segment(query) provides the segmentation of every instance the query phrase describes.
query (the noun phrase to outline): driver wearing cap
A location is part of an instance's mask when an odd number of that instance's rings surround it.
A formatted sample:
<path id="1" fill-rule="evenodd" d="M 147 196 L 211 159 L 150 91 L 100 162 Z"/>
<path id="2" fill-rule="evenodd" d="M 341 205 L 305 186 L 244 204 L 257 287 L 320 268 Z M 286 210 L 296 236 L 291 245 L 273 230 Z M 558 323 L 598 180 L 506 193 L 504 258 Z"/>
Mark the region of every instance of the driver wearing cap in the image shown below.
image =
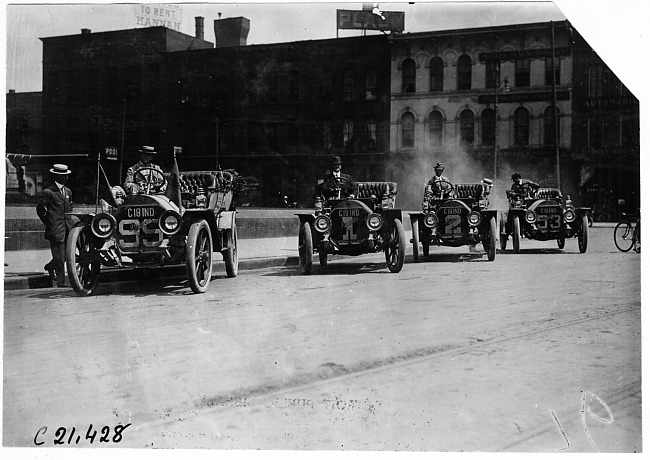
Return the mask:
<path id="1" fill-rule="evenodd" d="M 429 181 L 426 188 L 427 192 L 433 193 L 435 197 L 444 198 L 449 198 L 453 193 L 453 187 L 447 178 L 441 174 L 444 172 L 444 165 L 441 163 L 437 163 L 434 168 L 435 174 Z"/>
<path id="2" fill-rule="evenodd" d="M 140 160 L 134 165 L 128 168 L 124 184 L 124 190 L 129 194 L 136 194 L 140 192 L 141 184 L 146 184 L 149 180 L 153 183 L 163 181 L 164 184 L 164 178 L 162 169 L 157 165 L 152 163 L 152 159 L 157 153 L 153 146 L 142 146 L 139 150 L 140 156 Z M 157 192 L 164 192 L 164 185 Z M 159 171 L 159 173 L 153 170 Z"/>

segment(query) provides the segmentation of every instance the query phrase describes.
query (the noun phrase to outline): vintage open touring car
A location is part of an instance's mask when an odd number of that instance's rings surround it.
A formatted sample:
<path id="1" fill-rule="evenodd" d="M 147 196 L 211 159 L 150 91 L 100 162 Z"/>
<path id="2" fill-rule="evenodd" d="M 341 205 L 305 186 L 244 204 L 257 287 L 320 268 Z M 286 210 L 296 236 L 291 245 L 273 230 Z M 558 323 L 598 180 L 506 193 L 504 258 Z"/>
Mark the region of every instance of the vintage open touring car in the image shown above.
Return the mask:
<path id="1" fill-rule="evenodd" d="M 487 209 L 489 205 L 488 195 L 490 194 L 492 183 L 491 179 L 484 179 L 479 183 L 458 184 L 454 185 L 446 181 L 439 181 L 436 191 L 426 186 L 423 199 L 423 212 L 410 213 L 412 232 L 413 258 L 414 262 L 419 262 L 419 247 L 421 243 L 423 256 L 429 256 L 430 245 L 456 247 L 482 243 L 490 261 L 495 260 L 496 248 L 498 243 L 497 224 L 497 211 L 493 209 Z"/>
<path id="2" fill-rule="evenodd" d="M 556 240 L 559 250 L 564 248 L 566 238 L 577 237 L 579 252 L 586 253 L 588 241 L 588 218 L 589 208 L 575 207 L 569 198 L 564 200 L 561 191 L 556 188 L 540 188 L 526 195 L 509 190 L 505 191 L 509 201 L 509 210 L 502 212 L 500 228 L 500 242 L 502 251 L 506 249 L 508 238 L 512 237 L 513 249 L 515 253 L 520 253 L 521 238 L 543 241 Z"/>
<path id="3" fill-rule="evenodd" d="M 157 174 L 149 168 L 140 169 L 136 175 L 140 193 L 126 196 L 122 202 L 114 202 L 117 206 L 96 214 L 74 214 L 81 220 L 69 233 L 66 249 L 66 259 L 69 281 L 75 292 L 82 296 L 92 295 L 96 291 L 99 281 L 101 267 L 126 267 L 141 269 L 185 263 L 189 285 L 194 293 L 202 293 L 207 290 L 212 274 L 213 252 L 221 252 L 225 265 L 227 277 L 235 277 L 238 271 L 236 214 L 232 194 L 236 193 L 238 173 L 232 171 L 193 171 L 179 173 L 177 168 L 170 174 Z M 165 193 L 174 189 L 178 191 L 176 199 L 173 193 Z"/>
<path id="4" fill-rule="evenodd" d="M 406 243 L 401 210 L 394 208 L 397 184 L 393 182 L 360 182 L 356 184 L 356 191 L 351 198 L 342 193 L 345 184 L 340 183 L 341 179 L 332 179 L 333 183 L 329 184 L 330 188 L 337 191 L 334 197 L 317 196 L 314 213 L 296 214 L 300 218 L 299 241 L 299 262 L 302 273 L 308 275 L 312 273 L 313 254 L 317 252 L 321 267 L 327 266 L 328 254 L 357 256 L 362 254 L 384 252 L 387 266 L 390 272 L 397 273 L 403 268 Z"/>

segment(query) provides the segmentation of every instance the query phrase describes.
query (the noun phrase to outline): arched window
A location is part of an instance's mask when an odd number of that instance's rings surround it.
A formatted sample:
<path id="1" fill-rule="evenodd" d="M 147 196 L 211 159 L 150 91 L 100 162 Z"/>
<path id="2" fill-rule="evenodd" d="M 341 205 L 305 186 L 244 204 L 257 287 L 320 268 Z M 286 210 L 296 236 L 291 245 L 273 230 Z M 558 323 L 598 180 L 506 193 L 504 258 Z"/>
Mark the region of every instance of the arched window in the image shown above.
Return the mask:
<path id="1" fill-rule="evenodd" d="M 351 152 L 354 148 L 354 120 L 351 118 L 345 118 L 343 126 L 343 141 L 344 147 L 346 152 Z"/>
<path id="2" fill-rule="evenodd" d="M 435 57 L 431 59 L 429 67 L 430 73 L 430 91 L 443 91 L 443 62 L 441 57 Z"/>
<path id="3" fill-rule="evenodd" d="M 415 118 L 413 114 L 409 112 L 407 112 L 402 115 L 401 120 L 402 148 L 410 148 L 414 147 L 415 129 Z"/>
<path id="4" fill-rule="evenodd" d="M 523 107 L 520 107 L 515 110 L 514 114 L 515 136 L 515 145 L 529 145 L 529 114 L 528 110 Z"/>
<path id="5" fill-rule="evenodd" d="M 554 107 L 550 106 L 545 109 L 544 114 L 544 145 L 555 145 L 556 141 L 556 137 L 555 133 L 556 131 L 555 118 L 553 115 L 553 108 Z M 559 123 L 559 109 L 557 109 L 557 113 L 558 125 Z"/>
<path id="6" fill-rule="evenodd" d="M 352 70 L 345 70 L 343 73 L 343 101 L 353 101 L 354 95 L 354 74 Z"/>
<path id="7" fill-rule="evenodd" d="M 377 74 L 375 69 L 368 69 L 365 76 L 365 100 L 376 100 L 377 96 Z"/>
<path id="8" fill-rule="evenodd" d="M 415 61 L 412 59 L 406 59 L 402 65 L 402 93 L 412 93 L 416 91 L 416 70 Z"/>
<path id="9" fill-rule="evenodd" d="M 472 111 L 468 109 L 461 111 L 460 118 L 460 125 L 461 143 L 465 145 L 472 145 L 474 141 L 474 115 Z"/>
<path id="10" fill-rule="evenodd" d="M 376 150 L 377 146 L 377 134 L 376 130 L 377 126 L 376 118 L 373 116 L 367 116 L 365 122 L 365 146 L 366 150 Z"/>
<path id="11" fill-rule="evenodd" d="M 431 146 L 438 146 L 442 145 L 442 136 L 443 122 L 442 115 L 439 111 L 435 110 L 429 114 L 428 121 L 429 142 Z"/>
<path id="12" fill-rule="evenodd" d="M 464 90 L 471 89 L 471 80 L 472 76 L 471 59 L 468 55 L 463 55 L 459 57 L 457 65 L 457 90 Z"/>
<path id="13" fill-rule="evenodd" d="M 496 123 L 495 116 L 496 112 L 492 108 L 487 108 L 482 112 L 481 117 L 481 126 L 482 134 L 481 139 L 482 144 L 487 145 L 494 145 L 495 139 L 495 135 Z"/>

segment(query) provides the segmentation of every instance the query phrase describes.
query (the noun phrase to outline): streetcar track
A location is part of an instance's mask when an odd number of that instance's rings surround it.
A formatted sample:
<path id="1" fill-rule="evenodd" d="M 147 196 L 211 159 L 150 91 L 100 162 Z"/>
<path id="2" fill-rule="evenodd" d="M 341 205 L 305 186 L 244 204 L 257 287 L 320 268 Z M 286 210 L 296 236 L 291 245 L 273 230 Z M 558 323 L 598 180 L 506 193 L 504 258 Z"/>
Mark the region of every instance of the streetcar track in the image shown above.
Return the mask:
<path id="1" fill-rule="evenodd" d="M 357 363 L 351 366 L 344 366 L 326 362 L 327 371 L 315 371 L 298 376 L 289 382 L 273 383 L 195 400 L 195 406 L 166 419 L 141 424 L 138 430 L 143 430 L 172 425 L 178 422 L 201 417 L 212 414 L 222 414 L 233 410 L 258 406 L 268 399 L 303 390 L 313 390 L 319 387 L 351 379 L 356 379 L 370 375 L 390 372 L 396 369 L 415 365 L 425 362 L 455 356 L 462 356 L 478 350 L 569 327 L 639 310 L 641 306 L 637 304 L 611 308 L 600 314 L 583 312 L 580 318 L 568 319 L 559 324 L 546 327 L 530 327 L 531 330 L 519 332 L 494 339 L 483 339 L 469 345 L 444 344 L 408 351 L 396 356 Z"/>

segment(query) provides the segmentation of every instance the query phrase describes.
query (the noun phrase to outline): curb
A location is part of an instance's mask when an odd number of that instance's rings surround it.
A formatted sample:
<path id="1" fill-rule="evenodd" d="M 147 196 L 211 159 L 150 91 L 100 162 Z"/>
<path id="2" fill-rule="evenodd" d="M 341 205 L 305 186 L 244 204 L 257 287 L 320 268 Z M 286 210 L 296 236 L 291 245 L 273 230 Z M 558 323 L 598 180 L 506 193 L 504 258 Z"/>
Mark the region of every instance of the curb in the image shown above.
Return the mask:
<path id="1" fill-rule="evenodd" d="M 4 287 L 5 291 L 12 290 L 49 288 L 53 287 L 49 276 L 45 274 L 28 273 L 26 274 L 5 274 Z M 244 259 L 239 261 L 239 270 L 253 270 L 262 268 L 275 267 L 296 266 L 300 263 L 297 256 L 289 257 L 270 257 L 250 259 Z M 126 269 L 108 269 L 103 271 L 101 275 L 103 282 L 121 282 L 129 279 L 133 280 L 133 269 L 128 268 Z M 170 272 L 160 276 L 163 278 L 185 274 L 185 270 L 184 266 L 175 266 L 173 267 L 165 267 L 164 270 Z M 156 266 L 153 270 L 162 270 L 164 269 Z M 219 266 L 219 271 L 223 268 Z"/>

